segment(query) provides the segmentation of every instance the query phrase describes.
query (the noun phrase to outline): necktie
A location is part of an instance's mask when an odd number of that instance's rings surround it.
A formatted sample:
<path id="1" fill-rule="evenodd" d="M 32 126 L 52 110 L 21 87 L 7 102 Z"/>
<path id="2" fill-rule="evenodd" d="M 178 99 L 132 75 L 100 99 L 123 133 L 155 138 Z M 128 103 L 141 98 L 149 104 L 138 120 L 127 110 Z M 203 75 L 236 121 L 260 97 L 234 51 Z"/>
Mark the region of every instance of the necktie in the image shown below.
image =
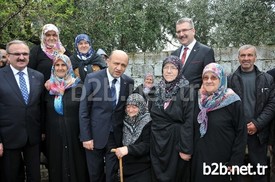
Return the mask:
<path id="1" fill-rule="evenodd" d="M 182 60 L 182 64 L 184 65 L 187 52 L 188 48 L 189 47 L 185 47 L 184 50 L 181 60 Z"/>
<path id="2" fill-rule="evenodd" d="M 112 100 L 113 110 L 116 106 L 116 89 L 115 84 L 117 80 L 118 79 L 113 79 L 111 87 L 111 92 Z"/>
<path id="3" fill-rule="evenodd" d="M 18 72 L 19 77 L 19 81 L 20 89 L 26 104 L 28 103 L 28 98 L 29 96 L 26 83 L 24 76 L 23 78 L 24 72 Z"/>

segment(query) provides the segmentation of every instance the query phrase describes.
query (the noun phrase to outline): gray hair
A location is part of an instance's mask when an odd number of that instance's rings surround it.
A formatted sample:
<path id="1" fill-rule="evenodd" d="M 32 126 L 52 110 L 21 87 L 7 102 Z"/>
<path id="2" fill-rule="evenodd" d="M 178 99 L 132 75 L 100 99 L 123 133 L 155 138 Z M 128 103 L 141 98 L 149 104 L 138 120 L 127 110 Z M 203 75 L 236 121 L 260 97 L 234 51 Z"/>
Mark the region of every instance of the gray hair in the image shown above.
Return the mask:
<path id="1" fill-rule="evenodd" d="M 9 53 L 9 49 L 11 45 L 16 44 L 23 44 L 27 46 L 28 47 L 29 47 L 25 41 L 17 40 L 12 40 L 14 41 L 10 41 L 6 46 L 6 50 L 8 54 Z"/>
<path id="2" fill-rule="evenodd" d="M 191 28 L 194 28 L 194 24 L 192 19 L 190 18 L 185 17 L 183 18 L 182 18 L 178 20 L 177 19 L 176 25 L 181 24 L 186 22 L 190 24 Z"/>
<path id="3" fill-rule="evenodd" d="M 257 54 L 257 50 L 255 46 L 248 44 L 241 46 L 238 51 L 238 55 L 240 55 L 240 51 L 245 50 L 252 48 L 254 50 L 255 54 L 255 56 L 257 56 L 256 52 Z"/>

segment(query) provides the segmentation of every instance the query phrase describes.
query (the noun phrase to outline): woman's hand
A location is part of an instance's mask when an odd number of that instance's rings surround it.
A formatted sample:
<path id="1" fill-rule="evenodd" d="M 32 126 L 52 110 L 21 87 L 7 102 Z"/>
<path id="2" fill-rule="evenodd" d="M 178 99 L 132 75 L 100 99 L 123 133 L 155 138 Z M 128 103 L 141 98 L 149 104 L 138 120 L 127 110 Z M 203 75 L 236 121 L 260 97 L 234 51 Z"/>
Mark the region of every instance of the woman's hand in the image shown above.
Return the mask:
<path id="1" fill-rule="evenodd" d="M 179 154 L 181 158 L 182 159 L 186 161 L 189 161 L 191 159 L 191 155 L 180 152 L 179 153 Z"/>
<path id="2" fill-rule="evenodd" d="M 115 153 L 118 158 L 122 158 L 124 156 L 128 154 L 128 150 L 127 146 L 122 146 L 124 147 L 117 148 L 115 151 Z"/>

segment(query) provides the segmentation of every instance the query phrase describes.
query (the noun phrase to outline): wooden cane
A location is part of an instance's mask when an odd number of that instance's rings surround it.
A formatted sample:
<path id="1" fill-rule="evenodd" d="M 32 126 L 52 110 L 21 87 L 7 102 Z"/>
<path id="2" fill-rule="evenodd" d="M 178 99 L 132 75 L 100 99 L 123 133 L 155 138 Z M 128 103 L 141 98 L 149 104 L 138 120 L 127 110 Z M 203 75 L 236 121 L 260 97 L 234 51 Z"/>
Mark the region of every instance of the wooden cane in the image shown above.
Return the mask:
<path id="1" fill-rule="evenodd" d="M 119 162 L 120 176 L 120 182 L 123 182 L 123 169 L 122 162 L 122 158 L 119 158 Z M 115 153 L 116 151 L 116 149 L 110 149 L 112 150 L 110 151 Z"/>

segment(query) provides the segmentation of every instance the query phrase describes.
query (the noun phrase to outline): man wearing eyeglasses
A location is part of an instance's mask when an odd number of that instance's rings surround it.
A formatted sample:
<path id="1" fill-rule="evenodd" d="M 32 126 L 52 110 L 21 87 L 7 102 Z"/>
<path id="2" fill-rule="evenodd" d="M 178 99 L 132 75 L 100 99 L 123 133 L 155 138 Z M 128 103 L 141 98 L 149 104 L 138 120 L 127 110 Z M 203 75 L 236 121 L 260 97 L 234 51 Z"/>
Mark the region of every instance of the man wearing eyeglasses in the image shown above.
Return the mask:
<path id="1" fill-rule="evenodd" d="M 29 61 L 29 46 L 24 42 L 19 40 L 15 40 L 7 43 L 7 58 L 10 65 L 6 66 L 0 70 L 0 81 L 1 85 L 0 90 L 0 154 L 1 162 L 0 162 L 2 177 L 0 181 L 19 182 L 24 182 L 24 176 L 26 176 L 26 181 L 40 182 L 40 165 L 39 144 L 41 140 L 40 114 L 41 106 L 41 99 L 44 82 L 44 76 L 39 72 L 26 67 Z M 26 174 L 22 176 L 22 160 L 26 168 Z"/>
<path id="2" fill-rule="evenodd" d="M 188 81 L 194 86 L 196 90 L 200 88 L 202 82 L 201 75 L 202 77 L 202 72 L 205 66 L 211 62 L 215 62 L 214 53 L 213 49 L 196 41 L 195 36 L 196 31 L 194 25 L 193 20 L 189 18 L 180 18 L 176 23 L 176 35 L 179 41 L 182 45 L 182 46 L 173 52 L 172 51 L 172 55 L 178 56 L 182 61 L 183 65 L 183 74 Z"/>

